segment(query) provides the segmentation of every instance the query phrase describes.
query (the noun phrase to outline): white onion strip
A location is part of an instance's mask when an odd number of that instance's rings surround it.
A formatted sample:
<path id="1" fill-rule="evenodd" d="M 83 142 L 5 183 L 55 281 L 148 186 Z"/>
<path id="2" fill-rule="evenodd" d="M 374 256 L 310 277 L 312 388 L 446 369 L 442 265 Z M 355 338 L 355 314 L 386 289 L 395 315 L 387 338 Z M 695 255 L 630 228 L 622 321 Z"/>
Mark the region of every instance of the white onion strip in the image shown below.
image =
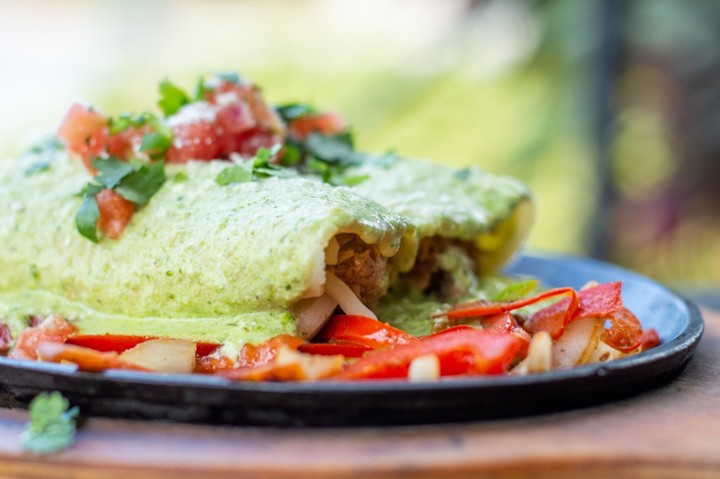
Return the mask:
<path id="1" fill-rule="evenodd" d="M 334 298 L 337 302 L 345 314 L 365 316 L 370 318 L 377 319 L 376 315 L 359 300 L 348 285 L 336 277 L 332 271 L 327 271 L 326 275 L 325 294 Z"/>
<path id="2" fill-rule="evenodd" d="M 319 297 L 313 298 L 302 299 L 292 306 L 292 311 L 296 321 L 297 335 L 304 339 L 311 339 L 322 327 L 332 314 L 338 305 L 338 301 L 326 294 Z"/>

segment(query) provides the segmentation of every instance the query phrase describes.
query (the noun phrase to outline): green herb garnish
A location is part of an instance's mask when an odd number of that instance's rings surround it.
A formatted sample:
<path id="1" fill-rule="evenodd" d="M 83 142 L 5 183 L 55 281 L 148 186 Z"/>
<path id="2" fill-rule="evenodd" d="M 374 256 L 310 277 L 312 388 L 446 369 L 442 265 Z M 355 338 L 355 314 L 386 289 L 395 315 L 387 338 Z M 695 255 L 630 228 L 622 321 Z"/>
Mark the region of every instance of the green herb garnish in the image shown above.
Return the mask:
<path id="1" fill-rule="evenodd" d="M 64 145 L 55 136 L 51 136 L 37 143 L 28 149 L 27 154 L 36 155 L 40 156 L 39 160 L 29 166 L 24 170 L 24 174 L 27 176 L 40 172 L 48 170 L 54 158 L 55 153 L 64 149 Z"/>
<path id="2" fill-rule="evenodd" d="M 234 183 L 242 183 L 269 177 L 287 177 L 296 176 L 296 172 L 285 167 L 269 163 L 282 147 L 282 144 L 276 144 L 271 149 L 260 147 L 253 158 L 246 160 L 224 169 L 217 175 L 215 180 L 218 185 L 225 186 Z"/>
<path id="3" fill-rule="evenodd" d="M 145 165 L 125 176 L 114 189 L 115 191 L 128 200 L 138 205 L 145 205 L 160 189 L 167 179 L 164 169 L 164 161 L 161 160 L 149 166 Z"/>
<path id="4" fill-rule="evenodd" d="M 76 435 L 76 418 L 79 412 L 78 407 L 69 408 L 69 402 L 58 391 L 50 393 L 41 393 L 32 400 L 29 405 L 29 422 L 22 433 L 21 440 L 23 449 L 40 454 L 52 453 L 70 447 Z"/>
<path id="5" fill-rule="evenodd" d="M 94 182 L 88 183 L 81 193 L 83 199 L 75 218 L 76 226 L 80 234 L 94 242 L 99 242 L 97 234 L 97 222 L 100 215 L 96 197 L 103 189 L 111 189 L 133 203 L 141 206 L 147 204 L 152 196 L 157 193 L 167 179 L 164 169 L 164 161 L 159 161 L 149 166 L 142 162 L 137 163 L 127 162 L 112 157 L 110 158 L 97 158 L 92 161 L 93 166 L 98 170 L 99 174 L 94 178 Z"/>
<path id="6" fill-rule="evenodd" d="M 511 284 L 502 290 L 491 299 L 492 302 L 502 302 L 513 301 L 524 298 L 532 293 L 536 288 L 538 284 L 538 279 L 530 279 L 528 280 L 522 281 Z"/>
<path id="7" fill-rule="evenodd" d="M 160 99 L 158 102 L 158 106 L 166 117 L 174 114 L 185 105 L 191 102 L 189 95 L 183 90 L 166 79 L 159 84 Z"/>
<path id="8" fill-rule="evenodd" d="M 234 183 L 242 183 L 252 181 L 253 175 L 253 160 L 247 160 L 224 169 L 217 175 L 215 180 L 218 185 L 225 186 Z"/>
<path id="9" fill-rule="evenodd" d="M 89 182 L 82 193 L 82 202 L 75 218 L 76 227 L 81 235 L 95 243 L 99 242 L 97 234 L 97 224 L 100 214 L 96 199 L 96 195 L 104 188 L 100 186 Z"/>
<path id="10" fill-rule="evenodd" d="M 276 106 L 276 110 L 283 120 L 286 122 L 299 118 L 317 113 L 317 110 L 313 107 L 309 105 L 301 103 L 291 103 L 287 104 Z"/>

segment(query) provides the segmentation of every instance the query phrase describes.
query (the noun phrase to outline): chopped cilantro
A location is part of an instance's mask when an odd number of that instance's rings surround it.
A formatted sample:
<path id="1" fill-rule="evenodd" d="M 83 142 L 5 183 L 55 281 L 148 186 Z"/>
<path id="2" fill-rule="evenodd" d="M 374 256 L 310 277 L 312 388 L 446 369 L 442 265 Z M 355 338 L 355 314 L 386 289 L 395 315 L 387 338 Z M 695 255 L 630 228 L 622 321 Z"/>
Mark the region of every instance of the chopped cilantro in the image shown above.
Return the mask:
<path id="1" fill-rule="evenodd" d="M 49 169 L 54 158 L 55 153 L 64 149 L 63 143 L 56 138 L 58 137 L 50 136 L 37 143 L 28 149 L 27 154 L 36 155 L 41 156 L 37 161 L 30 165 L 24 170 L 24 175 L 29 176 L 39 172 L 46 171 Z"/>
<path id="2" fill-rule="evenodd" d="M 24 170 L 24 174 L 27 176 L 40 172 L 49 170 L 52 160 L 50 159 L 43 159 L 30 165 Z"/>
<path id="3" fill-rule="evenodd" d="M 146 205 L 150 199 L 162 186 L 167 179 L 164 170 L 164 161 L 159 161 L 149 166 L 143 163 L 137 164 L 129 163 L 112 157 L 110 158 L 95 158 L 92 163 L 99 173 L 94 179 L 96 183 L 88 183 L 81 193 L 83 199 L 75 218 L 76 226 L 80 234 L 94 242 L 99 242 L 97 234 L 97 224 L 100 214 L 96 198 L 97 194 L 104 189 L 110 189 L 115 191 L 126 199 L 138 205 Z"/>
<path id="4" fill-rule="evenodd" d="M 32 400 L 29 405 L 29 422 L 22 433 L 21 440 L 23 449 L 40 454 L 52 453 L 70 447 L 76 435 L 76 418 L 79 411 L 77 406 L 70 409 L 69 401 L 56 391 L 51 393 L 41 393 Z"/>
<path id="5" fill-rule="evenodd" d="M 122 179 L 118 185 L 114 188 L 115 191 L 128 200 L 139 205 L 143 205 L 147 204 L 152 196 L 160 189 L 167 179 L 164 169 L 164 161 L 159 161 L 150 166 L 144 165 L 138 169 L 133 171 Z"/>
<path id="6" fill-rule="evenodd" d="M 28 153 L 33 154 L 44 154 L 49 152 L 52 153 L 64 150 L 64 145 L 58 138 L 54 136 L 49 136 L 38 142 L 32 146 L 28 149 Z"/>
<path id="7" fill-rule="evenodd" d="M 110 189 L 114 188 L 128 175 L 133 172 L 133 168 L 129 163 L 113 157 L 108 158 L 96 158 L 91 162 L 95 168 L 100 174 L 95 177 L 96 181 L 105 187 Z"/>
<path id="8" fill-rule="evenodd" d="M 112 135 L 118 134 L 131 128 L 139 128 L 151 122 L 156 117 L 151 113 L 147 112 L 143 112 L 135 116 L 131 114 L 127 113 L 122 114 L 117 117 L 110 118 L 109 130 L 109 134 Z"/>
<path id="9" fill-rule="evenodd" d="M 538 279 L 530 279 L 528 280 L 522 281 L 510 284 L 492 298 L 492 302 L 501 302 L 514 301 L 526 297 L 534 291 L 538 284 Z"/>
<path id="10" fill-rule="evenodd" d="M 369 179 L 369 175 L 352 175 L 348 176 L 342 176 L 339 180 L 343 185 L 352 187 L 357 185 Z"/>
<path id="11" fill-rule="evenodd" d="M 253 177 L 253 160 L 247 160 L 224 169 L 218 174 L 215 180 L 218 185 L 225 186 L 234 183 L 242 183 L 251 181 Z"/>
<path id="12" fill-rule="evenodd" d="M 273 177 L 289 177 L 296 176 L 297 172 L 279 165 L 269 163 L 282 147 L 282 144 L 276 144 L 271 149 L 260 147 L 253 158 L 249 160 L 240 162 L 223 170 L 217 175 L 215 180 L 218 185 L 225 186 L 234 183 L 242 183 L 262 178 Z"/>
<path id="13" fill-rule="evenodd" d="M 159 84 L 159 90 L 161 98 L 158 102 L 158 106 L 166 117 L 175 114 L 178 110 L 191 101 L 190 98 L 186 92 L 166 79 Z"/>
<path id="14" fill-rule="evenodd" d="M 80 207 L 76 214 L 75 220 L 77 229 L 82 236 L 96 243 L 99 242 L 97 234 L 97 222 L 100 215 L 98 205 L 95 197 L 103 188 L 90 182 L 84 189 L 82 202 Z"/>
<path id="15" fill-rule="evenodd" d="M 205 82 L 204 78 L 201 77 L 198 81 L 196 85 L 195 93 L 194 97 L 194 101 L 201 101 L 205 100 L 206 94 L 211 92 L 214 90 L 207 86 Z"/>
<path id="16" fill-rule="evenodd" d="M 301 103 L 291 103 L 287 104 L 276 106 L 276 110 L 283 120 L 287 122 L 298 118 L 316 113 L 318 111 L 316 109 L 309 105 Z"/>
<path id="17" fill-rule="evenodd" d="M 148 153 L 151 158 L 156 159 L 162 158 L 167 150 L 172 145 L 172 138 L 160 132 L 156 132 L 152 133 L 144 134 L 140 149 L 140 151 Z"/>

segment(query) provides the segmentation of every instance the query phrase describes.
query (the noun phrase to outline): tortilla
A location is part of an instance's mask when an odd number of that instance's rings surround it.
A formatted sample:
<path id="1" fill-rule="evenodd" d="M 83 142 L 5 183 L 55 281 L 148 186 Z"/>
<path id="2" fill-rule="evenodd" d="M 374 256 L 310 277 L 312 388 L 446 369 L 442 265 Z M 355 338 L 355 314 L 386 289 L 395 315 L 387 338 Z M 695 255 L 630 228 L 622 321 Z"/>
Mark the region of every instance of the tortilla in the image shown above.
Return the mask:
<path id="1" fill-rule="evenodd" d="M 39 158 L 31 156 L 0 164 L 0 207 L 5 212 L 0 219 L 0 310 L 18 330 L 24 325 L 27 315 L 56 313 L 70 319 L 83 334 L 105 333 L 166 336 L 209 341 L 258 342 L 280 333 L 296 333 L 288 308 L 301 298 L 321 295 L 325 277 L 325 249 L 333 237 L 343 233 L 355 234 L 363 242 L 375 246 L 382 258 L 390 258 L 411 243 L 402 243 L 410 228 L 403 218 L 345 188 L 338 188 L 303 178 L 274 178 L 225 186 L 217 185 L 215 179 L 228 162 L 197 162 L 166 167 L 168 181 L 146 206 L 139 208 L 119 240 L 102 239 L 97 245 L 78 234 L 74 219 L 82 198 L 77 194 L 91 178 L 81 163 L 59 152 L 45 171 L 30 171 Z"/>

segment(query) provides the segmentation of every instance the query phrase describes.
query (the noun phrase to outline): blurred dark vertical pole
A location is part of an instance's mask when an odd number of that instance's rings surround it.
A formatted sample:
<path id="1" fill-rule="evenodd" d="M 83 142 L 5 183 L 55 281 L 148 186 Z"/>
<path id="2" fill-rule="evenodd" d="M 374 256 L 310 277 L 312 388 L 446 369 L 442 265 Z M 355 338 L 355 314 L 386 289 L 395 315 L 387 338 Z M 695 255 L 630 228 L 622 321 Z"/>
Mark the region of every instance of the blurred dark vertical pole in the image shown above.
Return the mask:
<path id="1" fill-rule="evenodd" d="M 621 18 L 621 0 L 600 0 L 599 5 L 599 29 L 597 55 L 594 64 L 596 82 L 594 86 L 595 134 L 596 147 L 595 164 L 595 173 L 599 187 L 598 198 L 591 224 L 590 255 L 599 259 L 607 259 L 609 251 L 609 217 L 614 194 L 611 173 L 611 151 L 613 128 L 615 116 L 615 86 L 620 62 L 621 52 L 620 22 Z"/>

